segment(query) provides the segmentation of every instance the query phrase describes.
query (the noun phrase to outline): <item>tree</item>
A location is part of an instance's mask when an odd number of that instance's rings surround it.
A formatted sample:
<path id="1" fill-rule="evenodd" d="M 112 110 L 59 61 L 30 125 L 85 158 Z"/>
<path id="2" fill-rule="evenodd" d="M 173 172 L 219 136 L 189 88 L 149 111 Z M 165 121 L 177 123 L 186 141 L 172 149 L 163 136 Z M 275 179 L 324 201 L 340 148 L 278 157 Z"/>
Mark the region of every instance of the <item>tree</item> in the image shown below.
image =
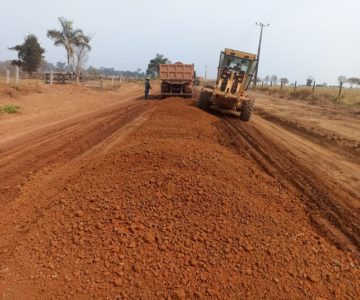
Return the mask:
<path id="1" fill-rule="evenodd" d="M 280 81 L 284 86 L 289 83 L 289 80 L 287 78 L 283 77 L 279 79 L 281 80 Z"/>
<path id="2" fill-rule="evenodd" d="M 87 72 L 90 76 L 99 77 L 101 75 L 101 71 L 92 66 L 89 66 L 87 70 Z"/>
<path id="3" fill-rule="evenodd" d="M 314 78 L 310 75 L 310 77 L 309 75 L 306 82 L 306 86 L 312 86 L 313 82 L 314 82 Z"/>
<path id="4" fill-rule="evenodd" d="M 66 64 L 67 63 L 63 62 L 58 61 L 56 64 L 56 68 L 60 71 L 61 71 L 65 70 Z"/>
<path id="5" fill-rule="evenodd" d="M 271 79 L 275 86 L 277 83 L 278 77 L 276 75 L 272 75 L 271 78 Z"/>
<path id="6" fill-rule="evenodd" d="M 11 64 L 21 67 L 23 71 L 27 72 L 32 79 L 32 73 L 37 71 L 41 64 L 42 63 L 43 55 L 45 51 L 40 45 L 36 36 L 32 34 L 27 35 L 23 44 L 14 46 L 8 49 L 18 51 L 18 60 L 13 60 Z"/>
<path id="7" fill-rule="evenodd" d="M 40 66 L 39 70 L 42 72 L 46 72 L 55 71 L 56 69 L 56 67 L 51 63 L 50 63 L 43 59 Z"/>
<path id="8" fill-rule="evenodd" d="M 90 50 L 91 48 L 89 44 L 90 38 L 85 35 L 81 29 L 73 29 L 73 22 L 64 18 L 58 18 L 61 26 L 61 30 L 54 29 L 48 30 L 47 35 L 50 39 L 54 40 L 54 46 L 62 46 L 65 48 L 67 55 L 68 71 L 71 72 L 70 61 L 73 60 L 74 55 L 76 47 L 84 47 Z"/>
<path id="9" fill-rule="evenodd" d="M 156 78 L 158 75 L 159 69 L 159 65 L 162 64 L 167 64 L 171 63 L 170 60 L 165 57 L 161 54 L 156 54 L 156 57 L 153 59 L 151 59 L 146 72 L 147 75 L 153 77 L 151 78 Z"/>
<path id="10" fill-rule="evenodd" d="M 85 66 L 86 63 L 88 59 L 89 53 L 91 49 L 89 45 L 90 41 L 90 38 L 84 35 L 81 39 L 85 39 L 79 45 L 75 45 L 75 48 L 73 58 L 73 64 L 77 77 L 78 82 L 79 80 L 81 71 Z"/>
<path id="11" fill-rule="evenodd" d="M 341 75 L 340 76 L 339 75 L 337 79 L 339 83 L 339 84 L 344 83 L 345 83 L 347 82 L 347 78 L 345 76 Z"/>
<path id="12" fill-rule="evenodd" d="M 355 85 L 359 86 L 360 84 L 360 80 L 359 78 L 351 77 L 353 78 L 348 78 L 347 81 L 350 85 L 352 89 L 353 85 Z"/>

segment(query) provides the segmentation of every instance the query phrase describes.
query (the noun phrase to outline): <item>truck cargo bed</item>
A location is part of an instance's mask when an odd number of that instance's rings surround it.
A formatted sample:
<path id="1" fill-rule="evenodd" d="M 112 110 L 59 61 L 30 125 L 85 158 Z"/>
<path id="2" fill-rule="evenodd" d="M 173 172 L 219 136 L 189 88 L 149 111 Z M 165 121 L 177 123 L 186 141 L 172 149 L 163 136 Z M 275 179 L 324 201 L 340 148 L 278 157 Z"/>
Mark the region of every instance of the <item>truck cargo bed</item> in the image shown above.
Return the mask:
<path id="1" fill-rule="evenodd" d="M 159 77 L 161 81 L 161 95 L 165 97 L 166 96 L 179 96 L 192 97 L 192 88 L 194 73 L 194 64 L 188 64 L 176 63 L 174 64 L 163 64 L 159 65 Z"/>

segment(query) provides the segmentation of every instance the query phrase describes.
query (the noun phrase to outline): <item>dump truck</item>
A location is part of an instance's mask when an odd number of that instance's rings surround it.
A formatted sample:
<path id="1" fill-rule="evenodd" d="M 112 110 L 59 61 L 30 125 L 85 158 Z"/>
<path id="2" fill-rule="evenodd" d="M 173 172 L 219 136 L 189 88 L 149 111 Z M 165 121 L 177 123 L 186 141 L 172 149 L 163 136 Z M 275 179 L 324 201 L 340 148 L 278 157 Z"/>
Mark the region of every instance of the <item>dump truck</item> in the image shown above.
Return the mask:
<path id="1" fill-rule="evenodd" d="M 170 96 L 192 97 L 193 93 L 194 66 L 193 64 L 185 64 L 178 62 L 174 64 L 159 64 L 159 78 L 161 81 L 161 96 L 162 98 Z"/>
<path id="2" fill-rule="evenodd" d="M 242 121 L 249 121 L 255 104 L 255 100 L 246 94 L 246 92 L 252 80 L 253 74 L 257 66 L 258 61 L 255 54 L 229 49 L 226 48 L 220 55 L 217 78 L 215 86 L 207 86 L 201 90 L 200 96 L 198 102 L 198 106 L 202 109 L 207 110 L 214 107 L 225 110 L 234 110 L 240 112 L 239 116 Z"/>

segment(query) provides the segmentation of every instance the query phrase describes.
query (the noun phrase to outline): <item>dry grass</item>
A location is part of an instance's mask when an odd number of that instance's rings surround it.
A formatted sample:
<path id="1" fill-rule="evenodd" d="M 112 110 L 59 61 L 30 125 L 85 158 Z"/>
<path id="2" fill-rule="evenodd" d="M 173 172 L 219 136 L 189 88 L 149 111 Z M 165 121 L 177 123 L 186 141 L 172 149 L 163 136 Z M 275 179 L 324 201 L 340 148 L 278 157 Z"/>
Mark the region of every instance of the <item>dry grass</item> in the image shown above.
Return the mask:
<path id="1" fill-rule="evenodd" d="M 34 92 L 38 92 L 45 84 L 43 80 L 35 79 L 20 79 L 19 85 L 15 85 L 15 82 L 12 77 L 10 84 L 6 84 L 6 77 L 0 75 L 0 96 L 16 97 L 23 92 L 29 90 L 29 92 L 35 88 L 39 89 Z M 86 80 L 80 83 L 81 85 L 94 90 L 101 90 L 107 91 L 116 90 L 120 88 L 122 84 L 117 80 L 112 81 L 110 77 L 103 80 L 102 86 L 102 90 L 100 83 L 100 79 L 96 79 Z M 144 80 L 140 79 L 127 79 L 123 82 L 130 83 L 128 82 L 144 85 Z M 76 81 L 69 84 L 76 85 Z"/>
<path id="2" fill-rule="evenodd" d="M 271 95 L 275 95 L 281 98 L 287 98 L 291 99 L 307 101 L 314 104 L 340 104 L 345 105 L 356 108 L 360 108 L 360 88 L 343 88 L 340 99 L 339 96 L 339 87 L 315 87 L 315 90 L 313 94 L 312 87 L 298 87 L 294 92 L 294 87 L 283 87 L 281 90 L 279 86 L 272 87 L 266 86 L 257 88 L 258 92 L 259 91 L 265 92 Z"/>

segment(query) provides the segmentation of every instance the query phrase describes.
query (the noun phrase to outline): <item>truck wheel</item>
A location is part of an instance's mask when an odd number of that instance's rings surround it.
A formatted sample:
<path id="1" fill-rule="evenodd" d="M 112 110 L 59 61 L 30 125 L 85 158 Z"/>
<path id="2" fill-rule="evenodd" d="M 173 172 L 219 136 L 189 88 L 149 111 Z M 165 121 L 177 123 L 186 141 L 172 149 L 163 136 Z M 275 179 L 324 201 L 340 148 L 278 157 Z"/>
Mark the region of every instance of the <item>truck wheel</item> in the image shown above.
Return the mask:
<path id="1" fill-rule="evenodd" d="M 240 115 L 240 119 L 243 121 L 249 121 L 253 110 L 254 109 L 255 101 L 254 99 L 249 99 L 251 100 L 245 101 L 243 102 L 241 111 Z"/>
<path id="2" fill-rule="evenodd" d="M 209 108 L 210 102 L 209 104 L 210 100 L 210 97 L 208 93 L 202 92 L 201 91 L 200 96 L 198 102 L 198 107 L 204 110 L 208 110 Z"/>

